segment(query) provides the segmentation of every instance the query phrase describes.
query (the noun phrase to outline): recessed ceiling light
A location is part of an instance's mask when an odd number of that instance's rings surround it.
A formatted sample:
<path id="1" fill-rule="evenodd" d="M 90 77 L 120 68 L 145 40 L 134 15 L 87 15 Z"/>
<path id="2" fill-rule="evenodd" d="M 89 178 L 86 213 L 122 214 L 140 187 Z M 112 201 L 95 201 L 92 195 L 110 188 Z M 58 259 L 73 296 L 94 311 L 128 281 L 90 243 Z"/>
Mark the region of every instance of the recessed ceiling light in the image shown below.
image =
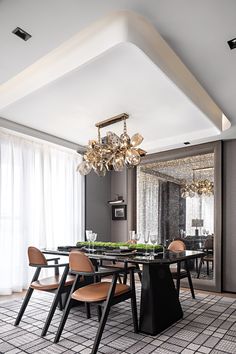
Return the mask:
<path id="1" fill-rule="evenodd" d="M 189 145 L 191 143 L 189 142 L 184 142 L 184 145 Z"/>
<path id="2" fill-rule="evenodd" d="M 227 42 L 231 50 L 236 48 L 236 38 L 234 38 L 232 39 Z"/>
<path id="3" fill-rule="evenodd" d="M 26 41 L 32 37 L 31 35 L 22 29 L 18 27 L 16 28 L 11 32 L 14 34 L 25 41 Z"/>

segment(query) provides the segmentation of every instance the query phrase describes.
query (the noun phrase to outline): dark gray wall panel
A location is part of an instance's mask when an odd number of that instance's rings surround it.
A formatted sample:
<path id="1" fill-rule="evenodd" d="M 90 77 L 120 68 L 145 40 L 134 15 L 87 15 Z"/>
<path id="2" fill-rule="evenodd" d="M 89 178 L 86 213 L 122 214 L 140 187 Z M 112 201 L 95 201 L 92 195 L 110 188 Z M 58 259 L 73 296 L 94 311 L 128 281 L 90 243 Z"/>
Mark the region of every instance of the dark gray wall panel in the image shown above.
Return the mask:
<path id="1" fill-rule="evenodd" d="M 236 140 L 231 140 L 229 141 L 224 141 L 223 146 L 223 291 L 236 292 Z"/>
<path id="2" fill-rule="evenodd" d="M 111 212 L 110 207 L 107 202 L 110 200 L 111 182 L 111 174 L 109 173 L 104 177 L 99 177 L 93 171 L 88 175 L 86 177 L 86 192 L 85 190 L 86 198 L 86 206 L 85 229 L 91 229 L 98 234 L 97 241 L 111 241 Z"/>

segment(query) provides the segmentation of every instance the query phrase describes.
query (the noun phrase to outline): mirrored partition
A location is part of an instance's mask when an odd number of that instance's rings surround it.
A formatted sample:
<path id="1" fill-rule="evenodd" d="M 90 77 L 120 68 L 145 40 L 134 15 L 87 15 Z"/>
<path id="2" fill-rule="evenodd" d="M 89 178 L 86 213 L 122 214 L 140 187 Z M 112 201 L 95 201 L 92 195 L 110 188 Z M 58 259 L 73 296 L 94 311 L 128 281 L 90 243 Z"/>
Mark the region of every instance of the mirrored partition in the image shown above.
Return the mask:
<path id="1" fill-rule="evenodd" d="M 168 152 L 153 154 L 146 157 L 143 162 L 137 169 L 137 230 L 142 236 L 148 231 L 152 234 L 157 234 L 158 243 L 168 247 L 169 243 L 175 239 L 182 239 L 186 245 L 186 249 L 203 251 L 205 255 L 202 260 L 194 261 L 190 264 L 192 277 L 197 288 L 220 291 L 221 285 L 221 143 L 217 142 L 193 147 L 175 150 Z"/>

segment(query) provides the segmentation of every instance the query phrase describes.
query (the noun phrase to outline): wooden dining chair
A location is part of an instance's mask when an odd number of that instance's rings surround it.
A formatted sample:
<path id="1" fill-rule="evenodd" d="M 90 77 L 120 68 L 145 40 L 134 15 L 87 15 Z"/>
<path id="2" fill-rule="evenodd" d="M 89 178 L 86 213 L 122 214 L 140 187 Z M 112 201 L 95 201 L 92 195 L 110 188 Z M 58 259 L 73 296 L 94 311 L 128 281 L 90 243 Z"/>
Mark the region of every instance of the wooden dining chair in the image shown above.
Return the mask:
<path id="1" fill-rule="evenodd" d="M 44 255 L 40 250 L 35 247 L 29 247 L 28 252 L 29 266 L 36 268 L 35 272 L 19 312 L 15 321 L 14 325 L 17 326 L 20 322 L 28 304 L 34 290 L 44 291 L 52 293 L 55 293 L 54 299 L 51 306 L 44 326 L 42 331 L 41 336 L 45 336 L 49 327 L 55 311 L 57 306 L 62 310 L 64 306 L 72 285 L 74 283 L 75 277 L 71 275 L 68 275 L 69 267 L 69 263 L 64 263 L 58 264 L 58 260 L 61 258 L 54 258 L 46 259 Z M 40 279 L 39 278 L 40 273 L 42 269 L 50 269 L 54 267 L 54 276 L 49 277 Z M 59 274 L 59 268 L 64 266 L 64 270 L 62 275 Z M 62 294 L 66 294 L 65 298 L 64 305 L 62 299 Z M 49 264 L 47 263 L 54 260 L 54 264 Z"/>
<path id="2" fill-rule="evenodd" d="M 206 261 L 206 268 L 207 273 L 208 277 L 210 273 L 209 270 L 209 263 L 213 264 L 212 265 L 212 269 L 213 271 L 214 263 L 214 256 L 213 252 L 214 244 L 214 238 L 212 235 L 207 237 L 204 243 L 203 249 L 204 253 L 204 256 L 201 258 L 200 263 L 198 268 L 198 272 L 197 279 L 198 277 L 199 279 L 202 268 L 202 266 Z"/>
<path id="3" fill-rule="evenodd" d="M 70 293 L 54 342 L 57 343 L 59 340 L 69 314 L 73 301 L 79 301 L 89 304 L 95 304 L 100 311 L 99 324 L 95 340 L 93 346 L 91 354 L 97 353 L 98 348 L 109 313 L 111 306 L 131 298 L 131 305 L 134 329 L 134 332 L 138 332 L 137 308 L 136 301 L 135 288 L 134 273 L 132 268 L 130 271 L 130 286 L 117 283 L 118 276 L 122 271 L 122 269 L 102 269 L 95 271 L 94 267 L 88 256 L 81 252 L 77 251 L 72 251 L 69 256 L 70 271 L 77 276 Z M 99 278 L 112 275 L 112 281 L 99 281 L 75 290 L 81 276 Z"/>
<path id="4" fill-rule="evenodd" d="M 193 286 L 191 276 L 189 269 L 188 261 L 186 259 L 184 262 L 185 267 L 181 269 L 181 263 L 183 262 L 177 262 L 176 266 L 171 266 L 170 269 L 172 276 L 176 281 L 176 287 L 178 295 L 179 295 L 180 289 L 180 280 L 184 278 L 188 278 L 189 285 L 191 292 L 192 298 L 195 299 L 195 295 Z M 179 253 L 177 252 L 185 251 L 186 247 L 185 243 L 181 240 L 174 240 L 169 244 L 168 249 L 170 251 Z"/>

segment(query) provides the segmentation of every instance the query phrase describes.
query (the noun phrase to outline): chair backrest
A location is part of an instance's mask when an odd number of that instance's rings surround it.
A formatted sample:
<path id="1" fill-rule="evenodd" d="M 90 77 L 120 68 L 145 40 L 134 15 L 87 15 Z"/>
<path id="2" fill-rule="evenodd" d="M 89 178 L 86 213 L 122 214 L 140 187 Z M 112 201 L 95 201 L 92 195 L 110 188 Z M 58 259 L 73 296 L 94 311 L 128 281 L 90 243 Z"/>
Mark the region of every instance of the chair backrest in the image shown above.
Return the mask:
<path id="1" fill-rule="evenodd" d="M 168 250 L 175 252 L 182 251 L 186 250 L 186 246 L 184 242 L 180 240 L 176 240 L 172 241 L 168 247 Z"/>
<path id="2" fill-rule="evenodd" d="M 213 250 L 213 246 L 214 238 L 212 236 L 208 236 L 210 237 L 207 237 L 204 243 L 204 248 L 208 250 Z"/>
<path id="3" fill-rule="evenodd" d="M 77 251 L 71 251 L 69 255 L 69 261 L 70 269 L 78 272 L 91 273 L 95 272 L 94 266 L 93 265 L 91 261 L 88 257 L 88 256 L 81 252 Z"/>
<path id="4" fill-rule="evenodd" d="M 130 244 L 137 244 L 137 241 L 135 240 L 131 240 L 133 239 L 129 240 L 125 243 Z"/>
<path id="5" fill-rule="evenodd" d="M 30 246 L 29 248 L 28 246 L 28 257 L 30 265 L 47 265 L 47 261 L 44 255 L 40 250 L 35 247 Z"/>

